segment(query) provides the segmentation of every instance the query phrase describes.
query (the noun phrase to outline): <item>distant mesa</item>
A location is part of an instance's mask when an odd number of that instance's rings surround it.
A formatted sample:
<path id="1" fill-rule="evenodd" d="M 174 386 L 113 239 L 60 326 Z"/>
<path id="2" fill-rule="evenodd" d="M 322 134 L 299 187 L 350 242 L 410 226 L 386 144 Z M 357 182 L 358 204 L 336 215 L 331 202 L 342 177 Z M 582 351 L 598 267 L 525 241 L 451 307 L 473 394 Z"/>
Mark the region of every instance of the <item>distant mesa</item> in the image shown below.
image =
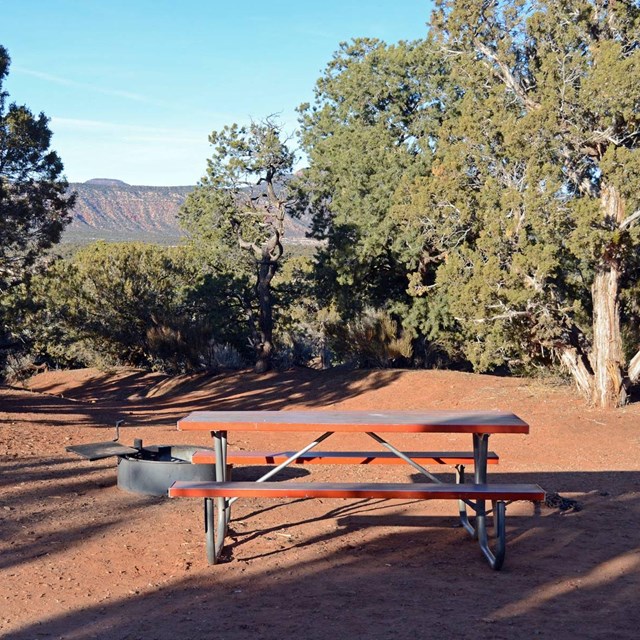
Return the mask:
<path id="1" fill-rule="evenodd" d="M 82 183 L 70 183 L 68 190 L 76 194 L 72 220 L 65 232 L 65 240 L 75 241 L 103 239 L 112 241 L 142 239 L 153 242 L 176 243 L 185 234 L 178 222 L 180 208 L 195 186 L 135 186 L 118 179 L 96 178 Z M 285 233 L 286 241 L 307 243 L 306 235 L 308 222 L 287 216 Z"/>
<path id="2" fill-rule="evenodd" d="M 111 186 L 130 186 L 126 182 L 119 180 L 115 179 L 99 178 L 94 178 L 96 179 L 91 179 L 84 182 L 84 184 L 90 185 Z"/>

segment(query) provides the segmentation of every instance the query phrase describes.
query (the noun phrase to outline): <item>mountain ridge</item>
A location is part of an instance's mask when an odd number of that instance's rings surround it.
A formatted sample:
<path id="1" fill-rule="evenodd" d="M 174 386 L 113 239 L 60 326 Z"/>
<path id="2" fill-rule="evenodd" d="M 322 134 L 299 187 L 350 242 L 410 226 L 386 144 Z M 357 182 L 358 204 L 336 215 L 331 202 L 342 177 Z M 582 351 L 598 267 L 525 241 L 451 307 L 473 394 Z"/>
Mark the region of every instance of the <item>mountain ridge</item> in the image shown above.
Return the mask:
<path id="1" fill-rule="evenodd" d="M 72 213 L 72 220 L 65 232 L 62 240 L 72 242 L 98 240 L 145 240 L 153 242 L 168 243 L 176 242 L 185 235 L 178 223 L 178 212 L 188 195 L 196 186 L 158 186 L 130 185 L 123 181 L 109 178 L 95 178 L 85 182 L 69 184 L 69 192 L 76 192 L 76 200 Z M 306 237 L 307 225 L 287 215 L 285 222 L 285 241 L 293 243 L 311 243 Z"/>

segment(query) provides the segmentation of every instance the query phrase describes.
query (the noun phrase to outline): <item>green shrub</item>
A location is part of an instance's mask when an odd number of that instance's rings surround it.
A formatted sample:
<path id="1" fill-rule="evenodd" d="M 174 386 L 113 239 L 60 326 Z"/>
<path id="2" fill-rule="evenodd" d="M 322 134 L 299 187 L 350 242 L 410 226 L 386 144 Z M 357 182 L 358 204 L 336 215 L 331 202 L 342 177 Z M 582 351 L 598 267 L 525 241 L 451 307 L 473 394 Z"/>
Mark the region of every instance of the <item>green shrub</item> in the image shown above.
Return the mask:
<path id="1" fill-rule="evenodd" d="M 47 272 L 33 279 L 29 288 L 24 290 L 22 304 L 17 305 L 14 326 L 21 326 L 21 338 L 35 357 L 57 366 L 98 366 L 129 365 L 175 373 L 199 370 L 209 365 L 209 345 L 213 342 L 239 345 L 246 342 L 246 336 L 239 329 L 243 324 L 240 319 L 241 307 L 236 300 L 239 296 L 233 277 L 204 272 L 199 263 L 183 247 L 164 247 L 139 243 L 108 243 L 100 242 L 80 250 L 69 259 L 56 261 Z"/>
<path id="2" fill-rule="evenodd" d="M 405 363 L 411 359 L 413 353 L 412 340 L 411 336 L 399 330 L 398 324 L 386 311 L 368 308 L 363 313 L 351 321 L 343 322 L 334 321 L 327 324 L 326 328 L 331 348 L 341 359 L 352 362 L 360 367 L 388 368 Z"/>

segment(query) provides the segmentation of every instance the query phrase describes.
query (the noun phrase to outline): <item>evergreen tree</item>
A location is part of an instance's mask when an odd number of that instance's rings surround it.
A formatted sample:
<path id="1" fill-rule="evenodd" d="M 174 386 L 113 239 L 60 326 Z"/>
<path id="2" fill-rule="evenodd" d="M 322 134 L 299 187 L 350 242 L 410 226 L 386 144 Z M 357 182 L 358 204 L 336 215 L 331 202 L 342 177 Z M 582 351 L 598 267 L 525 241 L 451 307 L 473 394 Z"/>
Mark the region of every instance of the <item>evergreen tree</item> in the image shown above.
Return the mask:
<path id="1" fill-rule="evenodd" d="M 134 242 L 105 243 L 97 242 L 83 248 L 67 259 L 55 261 L 45 273 L 34 276 L 28 291 L 21 291 L 25 298 L 15 308 L 15 324 L 19 323 L 35 357 L 62 366 L 97 366 L 128 365 L 162 370 L 173 373 L 203 369 L 211 365 L 208 357 L 211 347 L 228 343 L 242 346 L 248 337 L 238 330 L 238 308 L 233 299 L 233 283 L 227 278 L 207 274 L 193 255 L 184 247 L 170 247 Z"/>
<path id="2" fill-rule="evenodd" d="M 273 335 L 274 326 L 272 281 L 283 253 L 282 239 L 285 231 L 285 214 L 292 207 L 286 182 L 290 176 L 295 156 L 283 141 L 279 125 L 272 118 L 245 128 L 234 124 L 210 135 L 209 139 L 214 148 L 206 173 L 195 190 L 190 194 L 181 210 L 180 222 L 190 235 L 192 242 L 213 267 L 235 275 L 241 279 L 251 272 L 255 274 L 254 297 L 252 301 L 245 298 L 245 306 L 255 352 L 255 370 L 262 373 L 270 368 L 274 350 Z"/>
<path id="3" fill-rule="evenodd" d="M 2 88 L 9 69 L 10 59 L 5 47 L 0 46 L 0 318 L 8 290 L 23 281 L 41 258 L 45 250 L 58 241 L 65 225 L 68 221 L 74 198 L 66 193 L 68 185 L 62 174 L 63 166 L 57 154 L 50 150 L 51 132 L 48 126 L 48 120 L 42 112 L 37 117 L 25 106 L 8 103 L 8 93 Z M 6 340 L 9 329 L 3 320 L 0 332 L 0 341 Z"/>
<path id="4" fill-rule="evenodd" d="M 438 105 L 432 100 L 433 88 L 430 83 L 439 62 L 430 56 L 428 43 L 401 43 L 390 47 L 378 40 L 364 38 L 341 44 L 316 85 L 314 103 L 300 106 L 301 144 L 309 159 L 309 168 L 303 173 L 300 186 L 307 195 L 307 212 L 312 214 L 313 236 L 326 241 L 326 246 L 318 255 L 318 276 L 325 284 L 325 299 L 334 299 L 347 317 L 370 305 L 392 307 L 394 302 L 405 301 L 406 279 L 403 266 L 398 262 L 394 241 L 396 230 L 388 212 L 395 191 L 404 174 L 415 176 L 424 172 L 429 163 L 428 128 L 437 117 Z"/>
<path id="5" fill-rule="evenodd" d="M 429 297 L 430 329 L 456 335 L 466 355 L 481 369 L 507 361 L 543 361 L 554 353 L 572 374 L 580 390 L 598 406 L 618 406 L 626 401 L 626 386 L 640 377 L 639 336 L 628 329 L 637 305 L 622 307 L 639 271 L 638 234 L 640 179 L 640 3 L 599 0 L 476 0 L 468 2 L 439 2 L 432 26 L 442 55 L 451 65 L 446 116 L 438 134 L 432 175 L 405 189 L 395 214 L 413 230 L 406 243 L 422 242 L 422 250 L 413 263 L 437 265 L 436 281 L 428 280 L 425 271 L 413 269 L 417 294 Z M 625 346 L 623 336 L 634 338 Z"/>

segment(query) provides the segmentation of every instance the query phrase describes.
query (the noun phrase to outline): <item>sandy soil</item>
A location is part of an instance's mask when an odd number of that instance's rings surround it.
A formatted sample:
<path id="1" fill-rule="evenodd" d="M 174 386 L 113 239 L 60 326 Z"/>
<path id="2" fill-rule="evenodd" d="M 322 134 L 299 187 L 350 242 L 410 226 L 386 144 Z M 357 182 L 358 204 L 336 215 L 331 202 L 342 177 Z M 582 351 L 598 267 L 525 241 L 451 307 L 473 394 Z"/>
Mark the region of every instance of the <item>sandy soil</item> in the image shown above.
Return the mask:
<path id="1" fill-rule="evenodd" d="M 29 381 L 26 389 L 0 389 L 0 637 L 14 639 L 57 638 L 73 639 L 276 638 L 562 638 L 636 638 L 640 624 L 640 403 L 614 412 L 588 410 L 569 388 L 524 380 L 435 371 L 316 372 L 298 371 L 257 377 L 250 373 L 223 376 L 172 379 L 125 369 L 111 374 L 88 371 L 43 373 Z M 65 452 L 65 446 L 112 439 L 115 420 L 125 420 L 120 442 L 210 445 L 208 435 L 176 432 L 175 420 L 197 409 L 501 409 L 515 412 L 532 426 L 530 435 L 493 436 L 489 447 L 501 455 L 501 464 L 491 470 L 500 480 L 538 483 L 547 490 L 580 501 L 582 510 L 565 512 L 518 502 L 509 508 L 507 558 L 502 572 L 491 572 L 477 547 L 455 523 L 455 506 L 449 502 L 296 500 L 292 501 L 254 500 L 236 503 L 228 561 L 212 568 L 206 564 L 200 500 L 155 498 L 123 492 L 117 488 L 115 461 L 88 462 Z M 411 469 L 395 467 L 316 467 L 316 479 L 410 480 Z M 401 436 L 393 441 L 408 448 L 467 449 L 468 441 L 445 436 Z M 233 447 L 295 446 L 305 435 L 293 434 L 265 439 L 265 435 L 237 433 L 230 438 Z M 370 442 L 356 435 L 332 441 L 337 448 L 371 448 Z"/>

